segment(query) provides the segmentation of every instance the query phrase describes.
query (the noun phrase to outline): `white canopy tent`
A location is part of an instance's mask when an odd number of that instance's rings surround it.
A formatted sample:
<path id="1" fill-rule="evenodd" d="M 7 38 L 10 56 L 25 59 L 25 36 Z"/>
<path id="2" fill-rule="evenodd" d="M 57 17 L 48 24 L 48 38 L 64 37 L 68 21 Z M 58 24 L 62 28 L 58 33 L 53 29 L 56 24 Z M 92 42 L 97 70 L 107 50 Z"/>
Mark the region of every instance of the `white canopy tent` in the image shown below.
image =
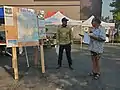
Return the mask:
<path id="1" fill-rule="evenodd" d="M 76 20 L 71 19 L 67 17 L 60 12 L 58 11 L 57 13 L 50 17 L 45 19 L 46 26 L 47 25 L 60 25 L 61 23 L 62 18 L 64 17 L 68 19 L 69 19 L 68 24 L 69 25 L 81 25 L 82 23 L 82 21 Z"/>
<path id="2" fill-rule="evenodd" d="M 107 27 L 115 27 L 115 23 L 107 23 L 102 21 L 101 25 L 102 23 L 102 26 Z"/>
<path id="3" fill-rule="evenodd" d="M 82 23 L 82 26 L 89 27 L 93 26 L 91 24 L 92 20 L 94 17 L 95 16 L 91 16 L 91 17 Z"/>
<path id="4" fill-rule="evenodd" d="M 88 27 L 92 27 L 91 23 L 93 18 L 94 18 L 93 14 L 91 17 L 82 23 L 82 26 Z M 101 24 L 102 26 L 107 27 L 115 27 L 115 23 L 107 23 L 102 21 Z"/>

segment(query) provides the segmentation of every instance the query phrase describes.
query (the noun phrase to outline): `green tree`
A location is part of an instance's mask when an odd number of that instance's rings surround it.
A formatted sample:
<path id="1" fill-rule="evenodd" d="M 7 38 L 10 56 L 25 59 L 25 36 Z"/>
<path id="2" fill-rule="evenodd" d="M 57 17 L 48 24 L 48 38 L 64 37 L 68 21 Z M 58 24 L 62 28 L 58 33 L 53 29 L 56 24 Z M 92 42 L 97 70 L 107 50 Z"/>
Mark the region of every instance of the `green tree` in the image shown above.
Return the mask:
<path id="1" fill-rule="evenodd" d="M 114 8 L 114 9 L 110 11 L 113 13 L 113 19 L 114 19 L 116 23 L 117 33 L 115 39 L 117 42 L 120 42 L 120 35 L 119 28 L 118 28 L 120 25 L 120 0 L 113 0 L 112 4 L 111 2 L 110 5 L 110 6 Z"/>
<path id="2" fill-rule="evenodd" d="M 112 10 L 111 11 L 113 14 L 114 21 L 115 20 L 119 21 L 120 19 L 120 0 L 113 0 L 112 4 L 111 2 L 110 5 L 110 6 L 115 8 Z"/>

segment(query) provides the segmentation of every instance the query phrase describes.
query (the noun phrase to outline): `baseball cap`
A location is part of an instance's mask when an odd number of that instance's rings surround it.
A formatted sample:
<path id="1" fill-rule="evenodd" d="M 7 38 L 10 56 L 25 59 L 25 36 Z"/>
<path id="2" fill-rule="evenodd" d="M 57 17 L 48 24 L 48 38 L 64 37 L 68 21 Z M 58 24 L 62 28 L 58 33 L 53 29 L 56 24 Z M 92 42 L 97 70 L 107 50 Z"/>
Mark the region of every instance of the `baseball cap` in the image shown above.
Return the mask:
<path id="1" fill-rule="evenodd" d="M 70 21 L 68 19 L 64 17 L 63 19 L 62 17 L 62 21 Z"/>

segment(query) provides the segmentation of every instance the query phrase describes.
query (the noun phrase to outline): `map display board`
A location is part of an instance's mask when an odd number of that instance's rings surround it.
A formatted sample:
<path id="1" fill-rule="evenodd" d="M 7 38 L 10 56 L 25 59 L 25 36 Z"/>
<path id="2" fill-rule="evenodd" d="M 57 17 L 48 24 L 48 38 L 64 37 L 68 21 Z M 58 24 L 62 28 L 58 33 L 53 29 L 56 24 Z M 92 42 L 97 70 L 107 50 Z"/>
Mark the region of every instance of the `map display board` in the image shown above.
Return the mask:
<path id="1" fill-rule="evenodd" d="M 17 16 L 16 11 L 17 13 L 18 8 L 16 8 L 8 6 L 4 6 L 4 16 L 5 26 L 4 24 L 5 28 L 6 39 L 6 43 L 7 47 L 18 47 L 18 36 L 17 23 Z"/>
<path id="2" fill-rule="evenodd" d="M 36 15 L 34 10 L 33 9 L 21 8 L 20 8 L 17 14 L 17 18 L 18 30 L 18 41 L 19 43 L 24 45 L 27 46 L 33 46 L 37 44 L 38 44 L 39 37 L 38 34 L 38 28 L 37 19 L 37 15 Z"/>

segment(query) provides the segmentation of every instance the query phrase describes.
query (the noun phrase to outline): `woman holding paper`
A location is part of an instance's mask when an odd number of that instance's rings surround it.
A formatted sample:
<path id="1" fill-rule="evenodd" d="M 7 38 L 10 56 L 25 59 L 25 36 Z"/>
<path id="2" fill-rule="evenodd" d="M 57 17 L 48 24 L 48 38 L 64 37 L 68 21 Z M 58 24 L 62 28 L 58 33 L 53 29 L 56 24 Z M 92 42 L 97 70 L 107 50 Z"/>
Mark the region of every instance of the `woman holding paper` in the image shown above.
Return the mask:
<path id="1" fill-rule="evenodd" d="M 106 36 L 105 31 L 105 30 L 101 25 L 100 26 L 101 22 L 99 19 L 95 18 L 92 20 L 92 24 L 93 28 L 90 32 L 89 34 L 90 38 L 89 49 L 91 53 L 92 61 L 92 66 L 93 70 L 92 68 L 92 73 L 89 73 L 90 75 L 94 77 L 94 79 L 98 79 L 100 76 L 100 68 L 99 63 L 100 57 L 103 52 L 103 49 Z"/>

